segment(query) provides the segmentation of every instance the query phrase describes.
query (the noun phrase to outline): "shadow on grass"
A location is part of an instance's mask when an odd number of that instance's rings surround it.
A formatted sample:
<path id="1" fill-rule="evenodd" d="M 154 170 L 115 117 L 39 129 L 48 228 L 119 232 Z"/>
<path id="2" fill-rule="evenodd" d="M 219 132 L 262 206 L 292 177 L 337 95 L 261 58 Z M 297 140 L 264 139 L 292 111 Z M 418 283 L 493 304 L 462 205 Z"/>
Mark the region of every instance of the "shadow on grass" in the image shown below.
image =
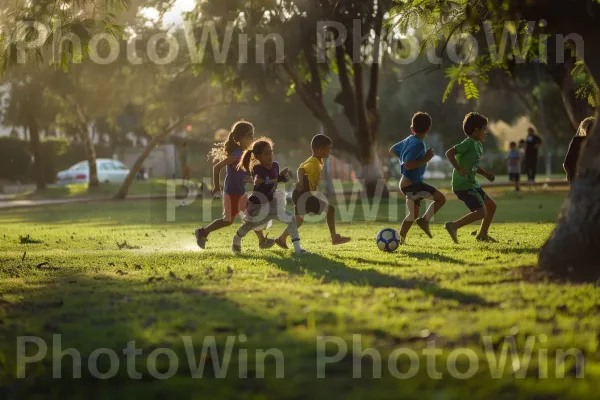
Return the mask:
<path id="1" fill-rule="evenodd" d="M 21 300 L 10 302 L 0 298 L 0 313 L 3 317 L 0 329 L 0 399 L 32 398 L 61 398 L 84 399 L 92 393 L 95 399 L 126 398 L 172 399 L 189 397 L 194 391 L 210 398 L 255 397 L 261 393 L 269 398 L 310 398 L 311 390 L 317 390 L 332 398 L 337 392 L 351 394 L 352 387 L 366 385 L 368 381 L 352 382 L 352 363 L 350 355 L 335 366 L 348 378 L 338 384 L 316 380 L 315 342 L 294 338 L 293 329 L 306 324 L 306 315 L 292 316 L 261 313 L 249 303 L 237 303 L 216 293 L 199 289 L 198 281 L 169 279 L 140 281 L 99 276 L 95 277 L 63 273 L 27 289 L 15 289 L 4 292 L 4 296 L 23 296 Z M 40 337 L 48 347 L 47 357 L 26 367 L 27 379 L 15 379 L 17 337 L 26 335 Z M 81 379 L 73 379 L 73 358 L 67 355 L 62 358 L 61 379 L 53 379 L 53 334 L 61 334 L 60 349 L 74 348 L 81 356 Z M 109 361 L 109 357 L 102 355 L 95 362 L 101 374 L 118 365 L 116 375 L 104 381 L 92 375 L 88 366 L 90 353 L 100 348 L 115 352 L 118 361 Z M 165 375 L 175 363 L 176 371 L 170 379 L 161 382 L 151 375 L 148 361 L 150 353 L 157 349 L 165 349 L 176 357 L 161 356 L 157 359 L 156 370 Z M 279 349 L 284 357 L 279 365 L 273 355 L 264 360 L 264 378 L 258 379 L 256 352 L 262 350 Z M 216 353 L 208 353 L 200 379 L 190 379 L 194 369 L 199 363 L 205 340 L 214 337 Z M 133 341 L 141 352 L 135 359 L 133 370 L 142 374 L 139 380 L 131 378 L 129 359 L 122 351 Z M 228 368 L 224 367 L 224 356 L 229 352 L 227 342 L 234 340 Z M 220 379 L 212 360 L 216 355 L 225 375 Z M 247 363 L 241 362 L 240 349 L 247 349 Z M 36 344 L 27 347 L 29 355 L 39 351 Z M 239 373 L 247 367 L 248 379 L 239 379 Z M 183 336 L 189 336 L 193 347 L 184 344 Z M 284 371 L 283 379 L 276 379 L 277 370 Z M 248 341 L 240 341 L 240 335 L 246 335 Z M 302 384 L 307 380 L 313 382 L 307 387 Z"/>
<path id="2" fill-rule="evenodd" d="M 434 282 L 422 279 L 405 279 L 381 273 L 374 269 L 363 269 L 351 268 L 340 262 L 316 254 L 312 254 L 301 259 L 295 259 L 286 257 L 264 256 L 262 258 L 288 273 L 298 275 L 309 274 L 326 283 L 334 281 L 341 283 L 380 288 L 394 288 L 419 290 L 434 297 L 449 300 L 455 300 L 464 305 L 472 305 L 491 306 L 486 300 L 478 295 L 442 288 Z"/>
<path id="3" fill-rule="evenodd" d="M 409 257 L 418 259 L 420 261 L 424 261 L 428 260 L 446 263 L 450 263 L 460 265 L 466 265 L 467 263 L 462 260 L 447 256 L 435 253 L 420 252 L 410 251 L 403 251 L 403 253 Z"/>
<path id="4" fill-rule="evenodd" d="M 494 252 L 496 253 L 505 254 L 537 254 L 540 252 L 540 248 L 526 247 L 518 247 L 518 245 L 515 245 L 515 247 L 509 248 L 494 248 Z"/>
<path id="5" fill-rule="evenodd" d="M 232 292 L 233 299 L 224 296 L 217 285 L 202 287 L 208 282 L 202 278 L 153 280 L 131 273 L 125 278 L 102 275 L 67 273 L 60 271 L 37 281 L 35 285 L 12 286 L 0 296 L 0 399 L 7 399 L 147 399 L 190 399 L 192 393 L 202 393 L 201 397 L 215 399 L 249 398 L 330 399 L 354 397 L 396 399 L 400 391 L 405 398 L 433 398 L 441 392 L 453 394 L 452 398 L 469 398 L 476 392 L 479 398 L 497 398 L 498 393 L 510 391 L 512 397 L 532 398 L 536 388 L 526 379 L 520 387 L 513 379 L 493 380 L 485 369 L 480 375 L 469 380 L 454 379 L 445 374 L 443 380 L 431 379 L 424 367 L 410 380 L 397 379 L 384 372 L 382 379 L 371 379 L 373 367 L 368 356 L 361 359 L 363 379 L 352 379 L 357 358 L 352 355 L 352 346 L 348 344 L 348 354 L 325 368 L 327 379 L 317 379 L 316 337 L 324 332 L 307 328 L 309 315 L 292 313 L 276 304 L 285 294 L 267 298 L 249 298 Z M 429 282 L 405 281 L 368 270 L 354 270 L 314 255 L 300 266 L 296 261 L 271 258 L 281 269 L 300 274 L 304 268 L 318 275 L 332 276 L 343 282 L 374 280 L 375 284 L 432 289 L 433 295 L 448 298 L 461 298 L 464 294 L 437 288 Z M 47 358 L 27 365 L 27 379 L 15 379 L 16 337 L 25 335 L 40 337 L 48 346 Z M 74 348 L 81 357 L 81 378 L 73 379 L 73 351 L 62 356 L 60 371 L 62 379 L 53 378 L 53 334 L 61 334 L 60 352 Z M 280 349 L 282 364 L 272 354 L 264 359 L 265 378 L 259 377 L 256 352 L 260 350 Z M 215 352 L 201 363 L 200 358 L 205 338 L 215 338 Z M 171 378 L 161 381 L 150 373 L 150 353 L 162 349 L 156 360 L 156 371 Z M 104 381 L 90 373 L 90 362 L 102 374 L 118 366 L 114 376 Z M 138 353 L 135 358 L 122 354 L 132 340 Z M 228 342 L 234 337 L 228 368 L 223 365 Z M 192 370 L 200 364 L 205 366 L 200 379 L 191 379 Z M 223 379 L 217 379 L 216 358 L 225 372 Z M 183 336 L 189 336 L 193 347 L 183 345 Z M 27 347 L 29 357 L 37 352 L 38 346 Z M 401 361 L 399 368 L 406 370 L 414 364 Z M 283 368 L 284 377 L 276 378 L 277 365 Z M 337 347 L 328 347 L 328 356 L 337 355 Z M 105 354 L 112 350 L 116 355 L 116 363 Z M 97 349 L 103 349 L 95 360 L 90 355 Z M 130 370 L 141 374 L 141 378 L 133 379 Z M 247 378 L 238 377 L 247 365 Z M 241 354 L 242 349 L 247 351 L 247 364 Z M 241 343 L 239 336 L 247 335 L 247 341 Z M 240 287 L 244 291 L 252 292 L 252 288 Z M 316 316 L 317 327 L 322 321 Z"/>

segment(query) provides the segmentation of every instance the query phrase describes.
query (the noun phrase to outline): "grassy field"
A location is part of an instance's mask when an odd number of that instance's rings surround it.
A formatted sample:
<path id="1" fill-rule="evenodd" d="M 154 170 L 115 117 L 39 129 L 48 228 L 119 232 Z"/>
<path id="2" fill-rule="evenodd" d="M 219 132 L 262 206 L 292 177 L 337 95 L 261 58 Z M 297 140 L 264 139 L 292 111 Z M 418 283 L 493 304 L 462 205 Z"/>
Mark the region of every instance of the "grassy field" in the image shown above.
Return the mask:
<path id="1" fill-rule="evenodd" d="M 52 185 L 44 190 L 29 191 L 8 196 L 6 200 L 29 200 L 52 199 L 63 199 L 85 197 L 109 197 L 117 193 L 120 186 L 119 184 L 112 184 L 102 183 L 99 188 L 89 191 L 87 183 L 73 184 L 60 186 L 56 185 Z M 167 187 L 167 179 L 154 179 L 147 181 L 135 181 L 130 188 L 129 195 L 156 195 L 166 193 Z"/>
<path id="2" fill-rule="evenodd" d="M 600 387 L 600 354 L 598 348 L 600 325 L 600 293 L 595 285 L 549 281 L 534 273 L 538 250 L 552 230 L 564 193 L 508 193 L 493 191 L 500 209 L 491 233 L 500 243 L 478 244 L 471 235 L 476 226 L 460 232 L 461 244 L 453 244 L 440 223 L 459 217 L 467 210 L 453 199 L 437 217 L 432 241 L 416 229 L 410 232 L 408 244 L 392 255 L 378 251 L 373 238 L 380 228 L 398 226 L 395 206 L 384 203 L 369 221 L 359 204 L 353 222 L 340 223 L 339 232 L 354 237 L 350 245 L 331 247 L 324 223 L 307 224 L 300 229 L 304 247 L 315 254 L 299 259 L 282 250 L 258 251 L 253 235 L 244 240 L 244 253 L 237 257 L 228 250 L 234 226 L 211 235 L 208 250 L 198 251 L 192 231 L 210 211 L 215 218 L 220 212 L 218 202 L 198 202 L 174 211 L 175 221 L 169 222 L 166 204 L 162 201 L 68 205 L 0 211 L 0 399 L 134 398 L 355 399 L 584 399 L 596 397 Z M 25 367 L 27 379 L 17 379 L 17 336 L 38 336 L 48 345 L 48 356 Z M 81 354 L 82 379 L 72 379 L 73 359 L 67 354 L 60 365 L 52 361 L 54 334 L 60 334 L 61 349 L 74 348 Z M 514 338 L 521 363 L 508 356 L 505 368 L 495 372 L 492 356 L 499 360 L 506 338 Z M 191 379 L 203 347 L 214 336 L 216 352 L 207 358 L 201 379 Z M 586 359 L 581 380 L 572 355 L 556 368 L 557 354 L 577 348 Z M 333 357 L 346 346 L 348 353 L 324 366 L 325 379 L 318 379 L 320 355 Z M 381 378 L 373 378 L 376 364 L 369 356 L 359 357 L 367 349 L 381 355 Z M 122 352 L 132 340 L 140 353 L 134 361 Z M 228 369 L 219 371 L 211 362 L 230 354 Z M 281 358 L 272 350 L 262 366 L 259 350 L 280 349 Z M 111 363 L 108 355 L 94 352 L 98 348 L 112 349 L 117 356 Z M 111 379 L 99 380 L 90 363 L 102 373 L 115 372 Z M 26 356 L 34 356 L 37 345 L 27 345 Z M 130 369 L 141 373 L 141 379 L 131 379 Z M 283 226 L 277 223 L 270 229 L 274 236 Z M 170 379 L 156 379 L 157 373 L 172 375 Z M 333 336 L 324 347 L 320 336 Z"/>
<path id="3" fill-rule="evenodd" d="M 6 200 L 22 200 L 63 199 L 86 197 L 110 197 L 117 193 L 120 185 L 103 183 L 99 188 L 92 191 L 88 191 L 87 184 L 74 184 L 61 186 L 53 185 L 44 190 L 38 190 L 15 194 L 6 197 Z M 147 181 L 135 181 L 132 185 L 129 192 L 129 196 L 151 195 L 155 196 L 160 195 L 165 195 L 167 191 L 168 180 L 164 179 L 154 179 Z M 449 189 L 452 180 L 448 179 L 434 179 L 428 180 L 429 183 L 440 188 Z M 359 183 L 345 182 L 340 186 L 346 191 L 356 190 L 360 185 Z M 507 175 L 498 175 L 496 181 L 497 184 L 503 183 L 510 185 Z M 560 175 L 556 174 L 548 178 L 553 181 L 566 181 L 564 174 Z M 396 190 L 398 181 L 390 180 L 390 186 L 392 190 Z M 543 183 L 548 179 L 544 176 L 538 177 L 538 182 Z M 178 191 L 184 196 L 186 193 L 181 186 Z M 293 182 L 288 185 L 288 191 L 293 190 Z M 523 181 L 522 184 L 526 187 L 526 176 L 522 176 Z M 322 182 L 321 187 L 325 187 L 325 182 Z M 207 176 L 206 181 L 211 181 Z"/>

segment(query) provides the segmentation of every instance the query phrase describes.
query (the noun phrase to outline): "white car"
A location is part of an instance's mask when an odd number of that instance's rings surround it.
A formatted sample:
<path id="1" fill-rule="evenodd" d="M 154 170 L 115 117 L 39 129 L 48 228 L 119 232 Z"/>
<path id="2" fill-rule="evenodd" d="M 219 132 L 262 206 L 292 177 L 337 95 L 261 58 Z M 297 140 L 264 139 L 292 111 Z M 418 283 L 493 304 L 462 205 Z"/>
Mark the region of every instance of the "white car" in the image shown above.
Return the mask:
<path id="1" fill-rule="evenodd" d="M 120 161 L 111 159 L 96 159 L 98 180 L 102 183 L 114 183 L 119 184 L 123 182 L 129 173 L 129 169 Z M 81 183 L 89 183 L 89 165 L 87 160 L 78 163 L 66 170 L 58 172 L 57 177 L 57 184 L 62 185 Z"/>

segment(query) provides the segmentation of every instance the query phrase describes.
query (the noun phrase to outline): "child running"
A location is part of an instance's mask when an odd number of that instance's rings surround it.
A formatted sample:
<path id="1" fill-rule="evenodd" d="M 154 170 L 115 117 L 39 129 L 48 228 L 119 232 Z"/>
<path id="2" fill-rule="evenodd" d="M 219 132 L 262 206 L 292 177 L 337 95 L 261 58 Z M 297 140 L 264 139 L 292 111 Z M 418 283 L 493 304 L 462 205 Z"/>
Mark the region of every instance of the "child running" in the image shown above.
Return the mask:
<path id="1" fill-rule="evenodd" d="M 293 216 L 285 207 L 285 197 L 279 200 L 275 195 L 278 182 L 288 182 L 287 168 L 280 171 L 278 163 L 273 160 L 273 142 L 267 138 L 262 138 L 255 141 L 250 148 L 245 151 L 241 158 L 238 169 L 251 173 L 254 180 L 254 191 L 248 200 L 247 215 L 242 225 L 234 236 L 232 243 L 232 251 L 237 253 L 241 252 L 241 239 L 250 231 L 272 219 L 276 219 L 288 225 L 287 230 L 291 236 L 296 254 L 306 254 L 305 250 L 301 248 L 296 222 Z"/>
<path id="2" fill-rule="evenodd" d="M 463 131 L 469 137 L 462 142 L 447 151 L 446 156 L 454 168 L 452 179 L 452 189 L 458 198 L 469 208 L 471 212 L 458 220 L 445 224 L 446 229 L 454 242 L 458 243 L 457 233 L 458 229 L 483 219 L 479 232 L 476 238 L 479 241 L 497 242 L 487 234 L 497 208 L 496 204 L 485 192 L 477 181 L 475 175 L 479 174 L 485 177 L 492 183 L 495 179 L 494 174 L 479 167 L 479 163 L 483 152 L 483 147 L 482 143 L 486 137 L 488 121 L 486 117 L 474 112 L 467 114 L 463 122 Z"/>
<path id="3" fill-rule="evenodd" d="M 330 156 L 332 147 L 332 141 L 327 135 L 319 134 L 312 138 L 311 142 L 312 156 L 299 166 L 297 174 L 297 182 L 296 187 L 293 192 L 292 197 L 295 207 L 296 223 L 299 228 L 302 225 L 306 214 L 312 214 L 319 215 L 326 212 L 328 225 L 333 245 L 339 245 L 349 242 L 351 238 L 342 236 L 336 232 L 335 219 L 335 208 L 319 197 L 315 196 L 323 167 L 323 160 Z M 281 247 L 287 249 L 286 239 L 288 235 L 287 230 L 276 240 L 276 244 Z"/>
<path id="4" fill-rule="evenodd" d="M 226 141 L 219 144 L 209 152 L 209 157 L 218 162 L 213 166 L 213 194 L 217 197 L 221 196 L 221 190 L 219 176 L 222 169 L 226 167 L 223 202 L 224 211 L 223 217 L 214 221 L 206 227 L 196 229 L 195 234 L 198 246 L 205 250 L 208 235 L 217 230 L 230 226 L 236 216 L 246 209 L 248 200 L 245 191 L 245 184 L 251 181 L 249 174 L 236 168 L 243 152 L 252 144 L 254 128 L 250 122 L 238 121 L 233 126 Z M 264 249 L 271 248 L 274 244 L 274 240 L 266 237 L 261 230 L 255 231 L 259 241 L 259 248 Z"/>
<path id="5" fill-rule="evenodd" d="M 423 140 L 430 131 L 432 126 L 432 119 L 427 113 L 418 112 L 412 117 L 411 133 L 413 134 L 390 148 L 390 154 L 400 159 L 402 177 L 400 183 L 400 189 L 407 198 L 409 212 L 403 222 L 399 233 L 403 243 L 415 219 L 418 226 L 431 238 L 432 236 L 429 224 L 430 219 L 446 204 L 446 197 L 433 186 L 424 183 L 424 176 L 427 164 L 434 156 L 432 149 L 428 149 Z M 423 216 L 419 218 L 422 199 L 431 199 L 433 202 Z"/>

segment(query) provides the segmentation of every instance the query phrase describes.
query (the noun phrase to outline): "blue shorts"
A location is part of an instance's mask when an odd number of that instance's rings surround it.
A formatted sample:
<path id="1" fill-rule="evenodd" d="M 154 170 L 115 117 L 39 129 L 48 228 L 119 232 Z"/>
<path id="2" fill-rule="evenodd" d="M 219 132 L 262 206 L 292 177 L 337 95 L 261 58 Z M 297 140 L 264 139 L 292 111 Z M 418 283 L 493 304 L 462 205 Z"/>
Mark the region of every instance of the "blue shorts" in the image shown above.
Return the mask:
<path id="1" fill-rule="evenodd" d="M 476 211 L 484 207 L 485 201 L 489 199 L 489 197 L 482 188 L 475 188 L 477 189 L 464 190 L 460 190 L 454 191 L 455 194 L 469 209 L 472 212 Z"/>

